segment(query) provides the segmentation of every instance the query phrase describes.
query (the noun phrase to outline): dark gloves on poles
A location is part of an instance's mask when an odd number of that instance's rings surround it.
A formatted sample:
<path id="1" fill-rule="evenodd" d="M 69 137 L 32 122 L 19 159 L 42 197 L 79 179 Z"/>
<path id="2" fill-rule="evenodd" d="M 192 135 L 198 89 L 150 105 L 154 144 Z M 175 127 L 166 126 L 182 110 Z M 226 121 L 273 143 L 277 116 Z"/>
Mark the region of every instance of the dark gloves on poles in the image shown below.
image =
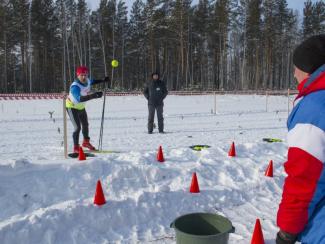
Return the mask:
<path id="1" fill-rule="evenodd" d="M 107 88 L 110 88 L 110 84 L 111 86 L 110 81 L 110 79 L 107 75 L 104 79 L 104 83 L 106 83 Z"/>
<path id="2" fill-rule="evenodd" d="M 92 98 L 99 98 L 103 96 L 103 92 L 99 91 L 101 92 L 96 92 L 92 94 L 91 93 Z"/>
<path id="3" fill-rule="evenodd" d="M 281 230 L 277 233 L 276 242 L 276 244 L 293 244 L 295 243 L 297 239 L 297 235 L 295 234 L 288 233 Z"/>
<path id="4" fill-rule="evenodd" d="M 80 98 L 80 102 L 85 102 L 89 100 L 102 97 L 103 93 L 104 92 L 96 92 L 85 96 L 81 96 Z"/>

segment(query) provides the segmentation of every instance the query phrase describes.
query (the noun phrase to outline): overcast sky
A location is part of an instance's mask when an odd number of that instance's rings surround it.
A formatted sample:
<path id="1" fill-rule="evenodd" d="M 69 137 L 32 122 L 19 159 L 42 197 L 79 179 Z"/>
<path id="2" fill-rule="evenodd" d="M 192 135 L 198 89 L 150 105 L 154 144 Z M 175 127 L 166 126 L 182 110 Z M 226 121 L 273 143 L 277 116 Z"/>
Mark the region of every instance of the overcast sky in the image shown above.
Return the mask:
<path id="1" fill-rule="evenodd" d="M 288 7 L 291 8 L 299 10 L 300 13 L 302 13 L 302 8 L 303 10 L 305 0 L 287 0 L 288 4 Z M 87 0 L 88 4 L 91 9 L 96 10 L 98 8 L 100 0 Z M 127 5 L 128 5 L 130 11 L 133 2 L 135 1 L 133 0 L 126 0 Z M 198 2 L 200 0 L 193 0 L 193 2 L 194 4 Z M 313 2 L 316 2 L 318 0 L 313 0 Z"/>

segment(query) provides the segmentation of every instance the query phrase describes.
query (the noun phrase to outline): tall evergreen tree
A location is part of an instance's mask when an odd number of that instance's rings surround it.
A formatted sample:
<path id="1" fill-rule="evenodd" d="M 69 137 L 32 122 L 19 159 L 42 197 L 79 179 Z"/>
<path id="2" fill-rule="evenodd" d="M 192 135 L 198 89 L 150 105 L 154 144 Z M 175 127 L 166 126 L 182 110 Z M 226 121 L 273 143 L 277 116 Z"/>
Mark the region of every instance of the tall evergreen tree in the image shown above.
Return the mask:
<path id="1" fill-rule="evenodd" d="M 201 82 L 197 85 L 202 89 L 208 81 L 207 73 L 208 75 L 207 64 L 209 59 L 208 42 L 208 36 L 209 26 L 211 15 L 211 8 L 210 4 L 208 0 L 200 0 L 194 11 L 193 28 L 194 35 L 193 38 L 193 46 L 194 44 L 193 50 L 194 54 L 193 55 L 193 61 L 196 65 L 194 71 L 194 80 Z"/>
<path id="2" fill-rule="evenodd" d="M 313 24 L 313 3 L 311 0 L 307 0 L 304 4 L 303 15 L 303 37 L 306 38 L 310 36 L 314 33 Z"/>
<path id="3" fill-rule="evenodd" d="M 117 70 L 115 78 L 116 77 L 117 84 L 119 88 L 120 89 L 124 87 L 125 77 L 125 71 L 126 51 L 126 47 L 128 39 L 128 30 L 129 26 L 127 18 L 128 10 L 127 12 L 127 7 L 124 0 L 120 0 L 117 4 L 116 23 L 116 32 L 115 36 L 116 42 L 116 47 L 115 58 L 120 61 L 120 68 Z"/>
<path id="4" fill-rule="evenodd" d="M 8 3 L 4 1 L 0 2 L 0 65 L 2 72 L 0 72 L 0 86 L 1 84 L 0 92 L 8 92 L 8 43 L 8 39 L 7 35 L 8 29 L 8 15 L 7 17 L 8 9 Z"/>
<path id="5" fill-rule="evenodd" d="M 252 89 L 256 89 L 257 85 L 260 80 L 259 74 L 260 74 L 259 68 L 261 64 L 260 55 L 261 45 L 260 47 L 261 40 L 261 36 L 260 34 L 262 29 L 261 26 L 262 23 L 261 16 L 262 15 L 261 10 L 262 0 L 249 0 L 247 8 L 247 15 L 245 27 L 246 27 L 246 61 L 247 64 L 244 76 L 247 80 L 248 88 Z"/>
<path id="6" fill-rule="evenodd" d="M 217 0 L 214 5 L 213 18 L 211 27 L 212 29 L 211 34 L 212 32 L 212 44 L 214 60 L 215 73 L 215 77 L 214 82 L 215 80 L 216 87 L 223 89 L 228 89 L 228 75 L 227 77 L 228 69 L 227 61 L 228 47 L 228 34 L 230 22 L 230 7 L 231 2 L 228 0 Z"/>
<path id="7" fill-rule="evenodd" d="M 59 87 L 61 87 L 61 83 L 53 82 L 57 79 L 56 75 L 58 72 L 60 60 L 55 54 L 55 52 L 57 45 L 57 39 L 58 21 L 54 13 L 54 5 L 52 0 L 33 0 L 31 9 L 32 19 L 32 23 L 31 27 L 33 48 L 33 74 L 35 91 L 48 91 L 55 90 Z"/>
<path id="8" fill-rule="evenodd" d="M 146 51 L 145 42 L 145 35 L 144 31 L 145 27 L 144 4 L 142 0 L 137 0 L 133 3 L 130 15 L 130 27 L 128 33 L 129 38 L 128 49 L 127 53 L 129 62 L 128 71 L 129 83 L 127 87 L 129 89 L 138 89 L 142 88 L 143 83 L 146 79 L 145 65 L 146 65 L 145 58 L 146 60 L 145 49 Z"/>
<path id="9" fill-rule="evenodd" d="M 172 42 L 177 45 L 171 45 L 171 41 L 164 51 L 168 53 L 166 57 L 167 59 L 172 58 L 171 60 L 176 61 L 177 66 L 170 65 L 170 62 L 167 63 L 169 67 L 166 69 L 169 71 L 168 80 L 175 79 L 176 81 L 176 89 L 183 88 L 187 88 L 189 83 L 190 83 L 189 58 L 188 54 L 189 50 L 189 44 L 188 46 L 189 38 L 189 34 L 190 9 L 191 1 L 181 0 L 176 0 L 171 10 L 171 17 L 169 23 L 169 30 L 171 31 L 170 35 Z M 173 77 L 172 73 L 177 74 Z M 170 51 L 167 50 L 170 49 Z"/>

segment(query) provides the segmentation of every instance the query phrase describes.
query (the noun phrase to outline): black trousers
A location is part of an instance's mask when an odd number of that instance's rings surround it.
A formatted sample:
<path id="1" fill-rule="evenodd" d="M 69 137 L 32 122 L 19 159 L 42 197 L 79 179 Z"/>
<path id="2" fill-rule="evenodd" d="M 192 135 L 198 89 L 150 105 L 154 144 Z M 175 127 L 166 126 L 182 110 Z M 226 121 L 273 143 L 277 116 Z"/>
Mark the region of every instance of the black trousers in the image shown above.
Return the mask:
<path id="1" fill-rule="evenodd" d="M 153 105 L 148 105 L 148 112 L 149 110 L 148 119 L 148 132 L 150 132 L 150 134 L 153 130 L 153 126 L 154 122 L 155 111 L 157 111 L 158 127 L 159 132 L 163 132 L 164 130 L 164 126 L 163 109 L 163 105 L 157 105 L 159 106 Z"/>
<path id="2" fill-rule="evenodd" d="M 67 108 L 67 111 L 71 121 L 74 127 L 73 138 L 74 145 L 79 145 L 79 136 L 81 128 L 82 128 L 82 133 L 84 138 L 86 139 L 90 139 L 89 136 L 89 127 L 87 113 L 85 109 L 81 110 L 79 110 L 71 108 Z"/>

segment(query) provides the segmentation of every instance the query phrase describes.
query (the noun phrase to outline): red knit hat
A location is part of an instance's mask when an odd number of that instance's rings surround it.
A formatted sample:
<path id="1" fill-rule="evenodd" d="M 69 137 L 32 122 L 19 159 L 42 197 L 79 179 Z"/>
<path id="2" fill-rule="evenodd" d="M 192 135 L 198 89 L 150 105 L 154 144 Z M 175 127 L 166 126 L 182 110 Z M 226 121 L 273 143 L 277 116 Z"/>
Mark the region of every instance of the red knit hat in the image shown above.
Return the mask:
<path id="1" fill-rule="evenodd" d="M 79 76 L 81 74 L 88 74 L 88 68 L 85 66 L 79 66 L 76 71 L 77 76 Z"/>

